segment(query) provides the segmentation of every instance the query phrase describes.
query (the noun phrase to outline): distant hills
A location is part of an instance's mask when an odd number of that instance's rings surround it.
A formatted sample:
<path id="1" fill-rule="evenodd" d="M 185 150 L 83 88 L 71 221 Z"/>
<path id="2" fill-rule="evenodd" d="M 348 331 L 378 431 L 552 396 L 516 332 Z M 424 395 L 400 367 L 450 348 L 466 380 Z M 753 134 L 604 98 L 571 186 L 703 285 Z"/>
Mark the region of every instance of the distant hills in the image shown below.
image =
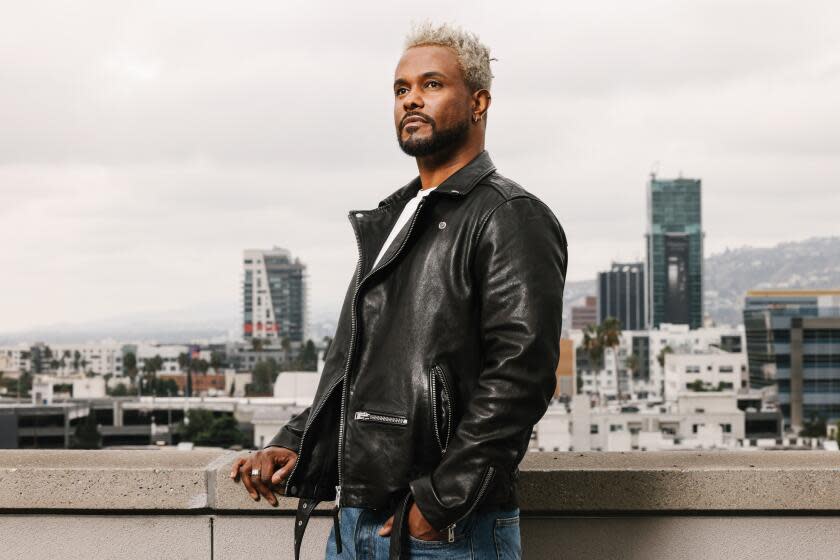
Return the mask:
<path id="1" fill-rule="evenodd" d="M 728 250 L 708 257 L 705 261 L 704 309 L 717 324 L 741 324 L 744 294 L 750 289 L 813 289 L 840 288 L 840 236 L 784 243 L 768 248 L 745 247 Z M 213 341 L 218 342 L 239 337 L 238 304 L 233 300 L 168 312 L 154 312 L 116 317 L 106 320 L 80 324 L 57 324 L 28 330 L 24 332 L 0 333 L 0 345 L 39 341 L 58 343 L 77 343 L 102 339 L 159 341 L 164 342 Z M 564 325 L 569 325 L 571 306 L 580 303 L 584 296 L 596 294 L 594 279 L 567 283 L 564 294 Z M 320 341 L 323 336 L 333 336 L 339 310 L 315 307 L 311 322 L 313 340 Z"/>
<path id="2" fill-rule="evenodd" d="M 704 310 L 717 324 L 741 324 L 744 297 L 747 291 L 757 289 L 840 289 L 840 237 L 823 237 L 783 243 L 767 248 L 745 247 L 729 250 L 709 256 L 704 262 Z M 576 305 L 587 295 L 595 295 L 595 279 L 589 281 L 569 282 L 564 293 L 565 307 L 564 315 L 567 320 L 572 305 Z"/>

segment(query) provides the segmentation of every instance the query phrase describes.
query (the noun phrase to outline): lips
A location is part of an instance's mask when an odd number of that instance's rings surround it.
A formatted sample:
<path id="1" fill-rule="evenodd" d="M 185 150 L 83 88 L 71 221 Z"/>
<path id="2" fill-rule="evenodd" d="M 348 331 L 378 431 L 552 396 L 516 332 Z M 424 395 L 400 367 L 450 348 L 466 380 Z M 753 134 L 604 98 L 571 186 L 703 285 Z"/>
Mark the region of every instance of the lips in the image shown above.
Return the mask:
<path id="1" fill-rule="evenodd" d="M 423 123 L 427 123 L 427 121 L 421 117 L 415 116 L 411 116 L 413 117 L 409 117 L 403 121 L 403 128 L 408 125 L 411 124 L 417 123 L 418 124 Z"/>

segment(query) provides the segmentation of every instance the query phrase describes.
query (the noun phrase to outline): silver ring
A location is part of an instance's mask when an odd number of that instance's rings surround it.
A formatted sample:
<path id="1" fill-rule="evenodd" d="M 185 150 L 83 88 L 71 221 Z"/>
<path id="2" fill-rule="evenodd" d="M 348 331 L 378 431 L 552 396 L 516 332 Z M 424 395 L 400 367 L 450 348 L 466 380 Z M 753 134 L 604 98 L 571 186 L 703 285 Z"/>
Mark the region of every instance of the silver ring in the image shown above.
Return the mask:
<path id="1" fill-rule="evenodd" d="M 260 469 L 256 468 L 253 468 L 251 471 L 251 477 L 259 477 L 260 475 Z"/>

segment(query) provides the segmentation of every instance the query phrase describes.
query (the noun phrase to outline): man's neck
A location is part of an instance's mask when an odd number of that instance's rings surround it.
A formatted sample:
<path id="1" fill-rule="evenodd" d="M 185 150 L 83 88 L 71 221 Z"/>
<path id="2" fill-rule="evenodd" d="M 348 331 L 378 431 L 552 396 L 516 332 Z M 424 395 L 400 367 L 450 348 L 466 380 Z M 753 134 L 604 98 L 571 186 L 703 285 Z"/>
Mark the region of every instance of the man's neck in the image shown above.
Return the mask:
<path id="1" fill-rule="evenodd" d="M 421 189 L 425 189 L 439 185 L 449 177 L 463 167 L 484 150 L 483 142 L 480 144 L 463 146 L 445 154 L 436 154 L 420 158 L 416 158 L 421 182 Z"/>

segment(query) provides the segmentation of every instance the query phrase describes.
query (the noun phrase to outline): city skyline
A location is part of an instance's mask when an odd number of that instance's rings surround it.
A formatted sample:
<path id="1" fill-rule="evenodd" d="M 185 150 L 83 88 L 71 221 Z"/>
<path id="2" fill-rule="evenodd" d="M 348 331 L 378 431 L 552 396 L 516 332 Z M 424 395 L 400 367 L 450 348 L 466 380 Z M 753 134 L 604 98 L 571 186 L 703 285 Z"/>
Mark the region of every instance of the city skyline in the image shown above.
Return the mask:
<path id="1" fill-rule="evenodd" d="M 9 242 L 0 254 L 4 290 L 0 294 L 0 332 L 236 301 L 242 247 L 284 245 L 309 266 L 313 312 L 338 307 L 356 263 L 355 243 L 347 217 L 349 209 L 368 208 L 416 175 L 415 162 L 398 151 L 391 120 L 390 79 L 412 18 L 396 5 L 310 7 L 294 12 L 266 3 L 240 16 L 192 4 L 134 10 L 102 2 L 80 11 L 56 4 L 46 19 L 37 7 L 16 5 L 0 28 L 16 57 L 3 61 L 4 83 L 0 106 L 6 128 L 0 159 L 0 235 Z M 646 175 L 702 177 L 706 255 L 745 245 L 759 246 L 835 234 L 840 128 L 834 101 L 840 91 L 838 18 L 829 1 L 801 6 L 774 4 L 757 11 L 749 1 L 696 7 L 647 2 L 629 6 L 538 6 L 530 14 L 502 4 L 480 8 L 432 3 L 426 16 L 454 20 L 480 35 L 496 58 L 487 147 L 501 171 L 548 202 L 570 237 L 569 281 L 590 279 L 611 262 L 643 260 Z M 334 83 L 357 84 L 347 97 L 335 97 Z"/>

